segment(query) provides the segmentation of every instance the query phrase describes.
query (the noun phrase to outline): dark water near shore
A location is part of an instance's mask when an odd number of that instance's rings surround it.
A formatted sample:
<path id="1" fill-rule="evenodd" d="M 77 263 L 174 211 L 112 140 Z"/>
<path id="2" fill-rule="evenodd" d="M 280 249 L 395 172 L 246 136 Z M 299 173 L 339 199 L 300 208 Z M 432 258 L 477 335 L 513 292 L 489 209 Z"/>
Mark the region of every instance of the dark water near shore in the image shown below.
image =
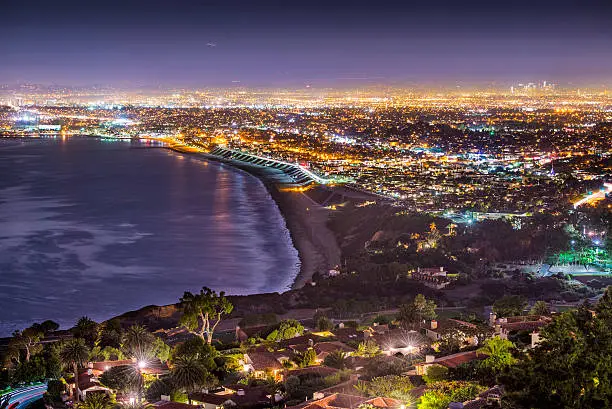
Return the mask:
<path id="1" fill-rule="evenodd" d="M 64 141 L 58 139 L 0 140 L 0 336 L 44 319 L 53 319 L 66 327 L 83 314 L 99 320 L 149 304 L 175 303 L 185 290 L 196 291 L 204 285 L 233 294 L 281 291 L 288 288 L 297 273 L 299 260 L 279 210 L 260 181 L 252 176 L 221 164 L 210 163 L 163 149 L 151 149 L 140 143 L 112 142 L 89 138 L 74 138 Z"/>

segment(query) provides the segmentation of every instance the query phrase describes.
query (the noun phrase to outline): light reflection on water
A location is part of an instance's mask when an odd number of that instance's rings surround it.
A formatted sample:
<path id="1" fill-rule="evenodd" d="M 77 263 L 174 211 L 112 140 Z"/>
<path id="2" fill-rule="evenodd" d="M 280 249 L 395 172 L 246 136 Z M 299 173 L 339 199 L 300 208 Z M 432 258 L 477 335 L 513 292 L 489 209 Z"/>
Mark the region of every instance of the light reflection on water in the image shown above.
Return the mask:
<path id="1" fill-rule="evenodd" d="M 175 302 L 185 290 L 196 291 L 204 285 L 234 294 L 281 291 L 289 287 L 298 269 L 299 260 L 279 211 L 260 181 L 243 172 L 215 163 L 204 165 L 200 160 L 160 149 L 141 149 L 135 144 L 102 142 L 96 139 L 76 138 L 63 142 L 59 140 L 0 140 L 0 336 L 34 321 L 53 319 L 67 326 L 84 314 L 99 320 L 149 304 L 165 304 Z"/>

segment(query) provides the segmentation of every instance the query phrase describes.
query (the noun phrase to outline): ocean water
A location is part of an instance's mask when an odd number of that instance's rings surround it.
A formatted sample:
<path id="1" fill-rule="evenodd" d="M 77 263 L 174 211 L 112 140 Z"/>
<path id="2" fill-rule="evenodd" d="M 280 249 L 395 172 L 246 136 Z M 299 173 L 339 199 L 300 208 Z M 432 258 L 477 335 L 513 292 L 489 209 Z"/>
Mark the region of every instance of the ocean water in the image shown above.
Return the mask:
<path id="1" fill-rule="evenodd" d="M 253 176 L 225 165 L 206 161 L 160 148 L 150 148 L 139 142 L 111 142 L 93 138 L 78 137 L 65 139 L 0 139 L 0 337 L 36 322 L 51 318 L 66 328 L 83 315 L 100 320 L 150 304 L 166 304 L 176 302 L 185 290 L 196 291 L 205 285 L 234 295 L 288 290 L 299 269 L 299 259 L 279 210 L 261 182 Z"/>

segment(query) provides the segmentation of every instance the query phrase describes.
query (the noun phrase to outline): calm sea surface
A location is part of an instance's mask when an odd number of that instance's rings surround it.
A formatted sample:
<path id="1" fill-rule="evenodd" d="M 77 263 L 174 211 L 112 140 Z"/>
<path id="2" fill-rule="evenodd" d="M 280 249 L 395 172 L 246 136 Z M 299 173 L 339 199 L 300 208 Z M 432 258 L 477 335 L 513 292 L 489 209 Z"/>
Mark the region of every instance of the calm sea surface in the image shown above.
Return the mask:
<path id="1" fill-rule="evenodd" d="M 207 162 L 159 148 L 146 148 L 143 143 L 111 142 L 89 138 L 74 138 L 64 141 L 60 139 L 0 140 L 0 336 L 42 320 L 52 319 L 67 327 L 83 315 L 99 320 L 150 304 L 175 303 L 185 290 L 197 291 L 204 285 L 233 294 L 281 291 L 289 287 L 299 268 L 299 260 L 279 210 L 260 181 L 250 175 L 220 164 Z"/>

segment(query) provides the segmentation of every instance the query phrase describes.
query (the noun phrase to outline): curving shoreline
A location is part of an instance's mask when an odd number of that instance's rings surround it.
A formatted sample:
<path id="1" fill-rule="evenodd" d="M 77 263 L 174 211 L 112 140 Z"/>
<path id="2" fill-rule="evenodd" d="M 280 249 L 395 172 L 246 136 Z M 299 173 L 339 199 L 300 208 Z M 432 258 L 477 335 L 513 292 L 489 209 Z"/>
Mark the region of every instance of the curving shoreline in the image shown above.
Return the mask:
<path id="1" fill-rule="evenodd" d="M 334 233 L 327 225 L 330 211 L 300 192 L 288 191 L 282 191 L 266 169 L 241 162 L 224 159 L 189 147 L 184 145 L 167 143 L 163 146 L 157 146 L 156 148 L 168 149 L 181 154 L 195 156 L 204 160 L 225 164 L 248 173 L 261 181 L 277 206 L 285 222 L 290 235 L 293 247 L 297 250 L 300 263 L 299 271 L 294 278 L 290 289 L 300 288 L 307 284 L 312 278 L 315 272 L 326 273 L 332 268 L 340 264 L 341 258 L 341 251 Z"/>
<path id="2" fill-rule="evenodd" d="M 240 162 L 226 160 L 210 154 L 182 149 L 178 146 L 166 146 L 166 148 L 182 154 L 187 154 L 199 157 L 203 159 L 228 165 L 246 172 L 260 180 L 268 191 L 284 219 L 294 247 L 297 251 L 300 262 L 300 268 L 291 286 L 291 290 L 302 287 L 311 280 L 315 272 L 325 273 L 331 268 L 340 264 L 340 249 L 334 234 L 326 225 L 330 211 L 300 192 L 282 191 L 272 179 L 270 174 L 264 169 Z"/>

